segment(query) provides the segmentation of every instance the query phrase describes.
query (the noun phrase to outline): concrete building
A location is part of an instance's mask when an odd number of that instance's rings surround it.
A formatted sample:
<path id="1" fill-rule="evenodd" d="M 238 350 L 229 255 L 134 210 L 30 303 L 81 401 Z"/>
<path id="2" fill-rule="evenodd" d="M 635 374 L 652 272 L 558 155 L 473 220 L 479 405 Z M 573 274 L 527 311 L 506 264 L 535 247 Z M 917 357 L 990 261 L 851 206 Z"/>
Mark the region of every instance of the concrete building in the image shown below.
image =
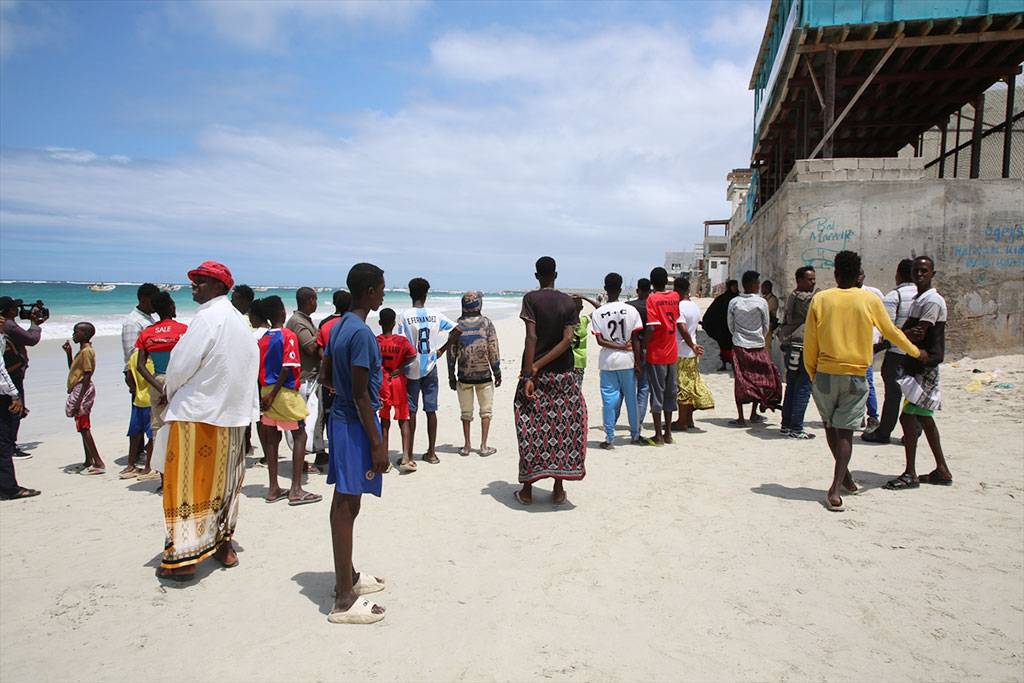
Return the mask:
<path id="1" fill-rule="evenodd" d="M 926 253 L 936 259 L 937 285 L 949 304 L 947 347 L 952 357 L 1024 351 L 1024 191 L 1020 145 L 1015 139 L 1023 115 L 1016 79 L 1024 53 L 1024 0 L 950 0 L 942 3 L 905 0 L 774 0 L 750 87 L 755 91 L 754 139 L 750 190 L 729 221 L 731 273 L 753 268 L 776 282 L 780 294 L 792 287 L 794 270 L 804 264 L 819 268 L 819 287 L 832 286 L 832 256 L 843 248 L 860 252 L 869 284 L 890 290 L 898 259 Z"/>
<path id="2" fill-rule="evenodd" d="M 689 277 L 691 272 L 695 267 L 699 257 L 697 255 L 695 251 L 676 251 L 674 252 L 666 252 L 664 266 L 671 278 L 683 276 Z"/>
<path id="3" fill-rule="evenodd" d="M 704 234 L 703 249 L 704 257 L 702 267 L 701 296 L 716 296 L 724 291 L 725 283 L 729 277 L 730 251 L 729 220 L 710 220 L 704 222 Z"/>

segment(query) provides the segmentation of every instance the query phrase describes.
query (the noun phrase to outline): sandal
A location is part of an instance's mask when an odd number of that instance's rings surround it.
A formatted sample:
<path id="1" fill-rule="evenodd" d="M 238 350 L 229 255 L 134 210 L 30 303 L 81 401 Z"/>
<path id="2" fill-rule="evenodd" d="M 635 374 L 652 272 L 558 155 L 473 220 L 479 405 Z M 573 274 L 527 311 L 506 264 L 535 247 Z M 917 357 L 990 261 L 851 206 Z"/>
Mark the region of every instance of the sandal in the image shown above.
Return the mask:
<path id="1" fill-rule="evenodd" d="M 828 510 L 832 512 L 842 512 L 846 510 L 841 497 L 839 498 L 840 504 L 836 505 L 832 503 L 828 496 L 826 496 L 825 501 L 825 505 Z"/>
<path id="2" fill-rule="evenodd" d="M 268 495 L 264 499 L 266 503 L 274 503 L 288 498 L 288 491 L 283 489 L 278 492 L 278 494 L 272 497 Z"/>
<path id="3" fill-rule="evenodd" d="M 480 449 L 479 452 L 480 457 L 487 457 L 496 453 L 497 449 L 491 446 L 484 448 Z"/>
<path id="4" fill-rule="evenodd" d="M 532 498 L 530 499 L 523 498 L 521 495 L 521 491 L 518 490 L 514 492 L 514 497 L 517 502 L 524 506 L 528 506 L 532 504 Z"/>
<path id="5" fill-rule="evenodd" d="M 749 423 L 747 421 L 733 420 L 729 420 L 728 425 L 735 427 L 747 427 Z"/>
<path id="6" fill-rule="evenodd" d="M 376 613 L 372 609 L 379 606 L 367 599 L 359 599 L 347 611 L 341 612 L 331 612 L 327 617 L 329 622 L 335 624 L 371 624 L 382 620 L 385 615 Z"/>
<path id="7" fill-rule="evenodd" d="M 154 471 L 150 471 L 150 472 L 138 475 L 137 478 L 138 481 L 148 481 L 153 480 L 160 479 L 161 476 L 159 472 Z"/>
<path id="8" fill-rule="evenodd" d="M 440 460 L 436 454 L 433 455 L 425 454 L 422 458 L 423 461 L 432 464 L 439 464 Z"/>
<path id="9" fill-rule="evenodd" d="M 471 452 L 471 448 L 467 447 L 460 447 L 457 452 L 461 456 L 469 456 Z"/>
<path id="10" fill-rule="evenodd" d="M 91 476 L 102 475 L 106 473 L 106 470 L 103 468 L 99 468 L 94 466 L 90 466 L 90 467 L 82 469 L 78 474 L 85 476 Z"/>
<path id="11" fill-rule="evenodd" d="M 306 462 L 304 465 L 304 473 L 309 474 L 321 474 L 320 470 L 315 464 Z"/>
<path id="12" fill-rule="evenodd" d="M 18 492 L 10 496 L 3 497 L 2 500 L 13 500 L 34 497 L 40 495 L 42 491 L 21 487 Z"/>
<path id="13" fill-rule="evenodd" d="M 897 478 L 891 480 L 885 484 L 883 488 L 890 490 L 900 490 L 915 489 L 919 488 L 920 483 L 907 473 L 903 473 Z"/>
<path id="14" fill-rule="evenodd" d="M 919 478 L 919 483 L 942 486 L 952 486 L 953 480 L 951 477 L 947 479 L 942 477 L 937 470 L 933 470 L 932 472 L 925 475 L 921 475 Z"/>
<path id="15" fill-rule="evenodd" d="M 407 463 L 399 463 L 398 466 L 399 471 L 403 473 L 411 473 L 417 470 L 415 463 L 411 461 Z"/>
<path id="16" fill-rule="evenodd" d="M 303 496 L 297 499 L 293 500 L 290 499 L 288 505 L 291 506 L 297 506 L 310 504 L 322 501 L 322 495 L 309 492 L 305 492 Z"/>

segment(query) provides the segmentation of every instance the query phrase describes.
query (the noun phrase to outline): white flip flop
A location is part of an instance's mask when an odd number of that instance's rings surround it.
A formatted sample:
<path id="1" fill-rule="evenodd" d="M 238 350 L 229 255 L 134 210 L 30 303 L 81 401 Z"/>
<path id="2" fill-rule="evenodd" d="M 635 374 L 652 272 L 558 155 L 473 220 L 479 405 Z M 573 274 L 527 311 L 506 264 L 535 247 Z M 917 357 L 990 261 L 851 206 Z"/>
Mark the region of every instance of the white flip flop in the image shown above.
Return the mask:
<path id="1" fill-rule="evenodd" d="M 335 624 L 371 624 L 382 620 L 385 615 L 374 613 L 372 609 L 378 605 L 366 599 L 360 599 L 355 602 L 346 612 L 331 612 L 328 616 L 328 622 Z"/>
<path id="2" fill-rule="evenodd" d="M 356 594 L 360 596 L 382 591 L 386 588 L 385 582 L 377 580 L 377 577 L 363 573 L 360 573 L 359 579 L 353 587 Z"/>

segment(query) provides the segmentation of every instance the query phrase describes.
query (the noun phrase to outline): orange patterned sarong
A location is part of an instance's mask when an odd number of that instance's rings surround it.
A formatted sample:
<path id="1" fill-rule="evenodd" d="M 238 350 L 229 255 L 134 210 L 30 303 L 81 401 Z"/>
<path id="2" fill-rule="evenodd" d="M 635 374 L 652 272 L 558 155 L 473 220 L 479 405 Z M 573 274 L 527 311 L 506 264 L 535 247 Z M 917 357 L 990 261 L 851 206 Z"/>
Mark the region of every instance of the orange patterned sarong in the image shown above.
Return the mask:
<path id="1" fill-rule="evenodd" d="M 164 426 L 169 430 L 164 470 L 163 505 L 167 533 L 161 568 L 172 569 L 196 564 L 213 553 L 221 543 L 232 538 L 238 514 L 239 497 L 245 470 L 244 450 L 245 442 L 245 427 L 220 427 L 204 423 L 173 421 Z"/>

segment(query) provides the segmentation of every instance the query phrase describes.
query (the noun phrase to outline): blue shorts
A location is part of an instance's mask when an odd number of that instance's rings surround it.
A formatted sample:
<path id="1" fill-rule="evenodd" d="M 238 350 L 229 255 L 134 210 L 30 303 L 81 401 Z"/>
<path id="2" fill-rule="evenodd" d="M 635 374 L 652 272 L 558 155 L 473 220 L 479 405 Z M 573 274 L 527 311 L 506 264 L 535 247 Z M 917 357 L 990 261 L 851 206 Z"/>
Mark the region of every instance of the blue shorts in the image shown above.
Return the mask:
<path id="1" fill-rule="evenodd" d="M 152 439 L 151 414 L 151 407 L 139 407 L 132 405 L 130 420 L 127 436 L 130 437 L 137 435 L 143 434 L 148 438 Z"/>
<path id="2" fill-rule="evenodd" d="M 329 455 L 327 483 L 335 485 L 336 492 L 347 495 L 371 494 L 380 497 L 382 490 L 382 475 L 373 472 L 369 440 L 360 421 L 347 422 L 331 416 L 328 421 Z M 375 421 L 379 433 L 381 427 L 375 415 Z"/>
<path id="3" fill-rule="evenodd" d="M 438 376 L 436 366 L 429 374 L 419 379 L 407 379 L 407 391 L 410 414 L 418 411 L 419 396 L 422 392 L 423 400 L 423 410 L 428 413 L 437 411 L 438 405 Z"/>

